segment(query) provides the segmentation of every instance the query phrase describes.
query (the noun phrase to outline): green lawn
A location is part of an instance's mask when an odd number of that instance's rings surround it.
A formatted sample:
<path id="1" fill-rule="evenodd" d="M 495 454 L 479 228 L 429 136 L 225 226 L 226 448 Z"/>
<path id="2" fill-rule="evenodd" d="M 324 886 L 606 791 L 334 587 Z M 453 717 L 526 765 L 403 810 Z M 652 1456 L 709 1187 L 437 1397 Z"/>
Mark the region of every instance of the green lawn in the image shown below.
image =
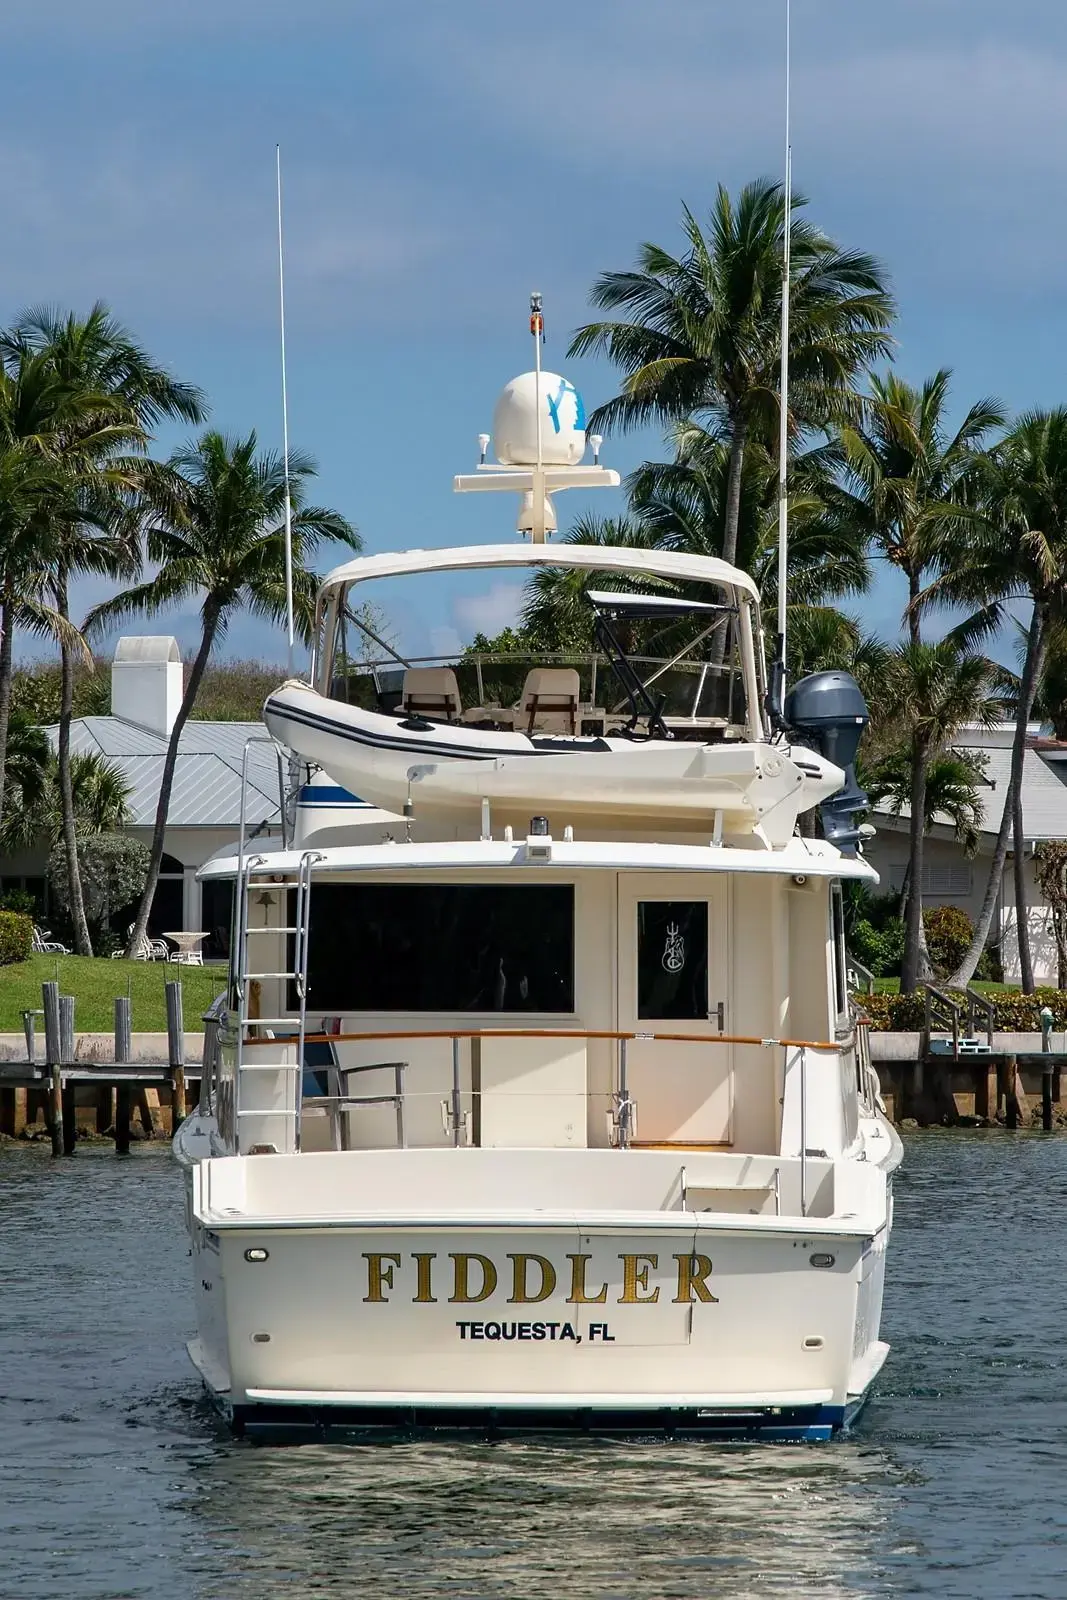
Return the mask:
<path id="1" fill-rule="evenodd" d="M 970 987 L 982 994 L 994 995 L 1006 993 L 1020 993 L 1020 985 L 979 980 L 971 983 Z M 874 979 L 874 989 L 876 993 L 900 994 L 900 977 Z M 945 987 L 943 980 L 936 986 Z"/>
<path id="2" fill-rule="evenodd" d="M 188 1030 L 199 1031 L 201 1014 L 225 986 L 225 966 L 194 967 L 162 962 L 156 963 L 36 954 L 25 962 L 0 968 L 0 1032 L 22 1031 L 22 1010 L 41 1008 L 41 986 L 44 981 L 58 980 L 61 993 L 75 996 L 75 1030 L 81 1032 L 111 1032 L 114 1022 L 114 997 L 121 995 L 130 996 L 132 1029 L 136 1032 L 164 1032 L 166 1025 L 164 982 L 177 979 L 183 983 L 183 1016 Z"/>

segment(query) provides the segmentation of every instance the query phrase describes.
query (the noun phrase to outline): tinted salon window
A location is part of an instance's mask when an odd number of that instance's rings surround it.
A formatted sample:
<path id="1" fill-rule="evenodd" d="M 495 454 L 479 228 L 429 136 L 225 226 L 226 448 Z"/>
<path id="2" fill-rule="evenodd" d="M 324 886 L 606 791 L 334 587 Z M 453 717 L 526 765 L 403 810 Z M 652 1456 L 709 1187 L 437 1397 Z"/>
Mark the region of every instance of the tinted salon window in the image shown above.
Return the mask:
<path id="1" fill-rule="evenodd" d="M 638 904 L 638 1018 L 706 1020 L 708 1012 L 708 906 L 706 901 L 686 902 L 649 901 Z"/>
<path id="2" fill-rule="evenodd" d="M 574 892 L 571 886 L 316 884 L 312 894 L 308 979 L 308 1008 L 328 1012 L 356 1011 L 561 1012 L 574 1010 L 573 963 Z"/>

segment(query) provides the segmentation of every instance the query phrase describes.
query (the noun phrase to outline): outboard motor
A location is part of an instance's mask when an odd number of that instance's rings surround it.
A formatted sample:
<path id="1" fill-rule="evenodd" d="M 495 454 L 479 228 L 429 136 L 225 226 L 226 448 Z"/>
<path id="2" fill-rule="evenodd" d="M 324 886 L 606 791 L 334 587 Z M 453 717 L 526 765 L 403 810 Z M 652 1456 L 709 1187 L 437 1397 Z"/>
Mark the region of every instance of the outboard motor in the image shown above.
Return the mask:
<path id="1" fill-rule="evenodd" d="M 867 807 L 867 796 L 857 785 L 855 763 L 860 741 L 869 721 L 868 707 L 856 681 L 849 673 L 834 670 L 815 673 L 800 680 L 788 695 L 785 705 L 785 720 L 800 741 L 845 771 L 844 789 L 823 803 L 820 808 L 825 838 L 846 855 L 855 856 L 862 833 L 855 821 L 856 814 Z"/>

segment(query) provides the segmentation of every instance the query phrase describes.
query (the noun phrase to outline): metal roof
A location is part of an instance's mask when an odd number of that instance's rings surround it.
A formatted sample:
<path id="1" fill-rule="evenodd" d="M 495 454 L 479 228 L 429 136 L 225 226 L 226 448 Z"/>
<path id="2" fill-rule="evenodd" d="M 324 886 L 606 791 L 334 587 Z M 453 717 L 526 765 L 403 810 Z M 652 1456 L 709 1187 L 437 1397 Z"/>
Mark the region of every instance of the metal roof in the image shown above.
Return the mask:
<path id="1" fill-rule="evenodd" d="M 242 762 L 246 742 L 251 738 L 269 738 L 262 722 L 189 721 L 181 733 L 169 817 L 169 827 L 237 827 L 239 823 Z M 73 752 L 99 754 L 120 770 L 131 791 L 128 801 L 130 826 L 151 827 L 154 822 L 168 740 L 163 736 L 113 716 L 92 716 L 72 721 L 71 742 Z M 249 749 L 250 793 L 245 811 L 249 826 L 279 821 L 279 791 L 276 746 L 262 743 Z M 52 725 L 45 730 L 54 748 L 58 739 L 58 728 Z"/>
<path id="2" fill-rule="evenodd" d="M 1067 838 L 1067 785 L 1060 773 L 1059 765 L 1045 761 L 1037 750 L 1027 747 L 1024 754 L 1022 789 L 1023 826 L 1026 837 L 1034 840 Z M 999 830 L 1010 778 L 1011 748 L 987 748 L 980 750 L 985 759 L 985 781 L 994 787 L 981 789 L 983 811 L 982 832 L 994 834 Z"/>
<path id="3" fill-rule="evenodd" d="M 1028 840 L 1067 839 L 1067 770 L 1059 759 L 1045 760 L 1039 750 L 1028 745 L 1024 754 L 1022 793 L 1024 834 Z M 983 758 L 984 779 L 979 786 L 979 799 L 982 810 L 981 832 L 991 838 L 999 831 L 1009 784 L 1012 752 L 1009 744 L 992 745 L 959 741 L 953 748 Z M 910 817 L 910 807 L 904 806 L 899 814 L 903 823 Z M 889 823 L 890 815 L 883 805 L 877 811 Z M 948 819 L 938 815 L 936 822 L 947 823 Z"/>

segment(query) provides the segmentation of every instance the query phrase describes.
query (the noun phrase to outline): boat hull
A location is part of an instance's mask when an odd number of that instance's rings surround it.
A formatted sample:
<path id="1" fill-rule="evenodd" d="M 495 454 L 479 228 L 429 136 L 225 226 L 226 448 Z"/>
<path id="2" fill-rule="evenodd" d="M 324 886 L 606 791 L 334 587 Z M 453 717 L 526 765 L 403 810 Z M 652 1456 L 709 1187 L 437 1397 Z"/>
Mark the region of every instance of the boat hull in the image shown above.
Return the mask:
<path id="1" fill-rule="evenodd" d="M 198 1285 L 200 1335 L 190 1352 L 217 1407 L 236 1430 L 283 1434 L 324 1428 L 624 1431 L 825 1439 L 848 1425 L 865 1398 L 887 1350 L 878 1338 L 885 1239 L 788 1224 L 756 1233 L 701 1217 L 698 1225 L 643 1219 L 624 1224 L 589 1215 L 565 1226 L 407 1226 L 377 1221 L 372 1225 L 194 1227 L 194 1269 Z"/>

